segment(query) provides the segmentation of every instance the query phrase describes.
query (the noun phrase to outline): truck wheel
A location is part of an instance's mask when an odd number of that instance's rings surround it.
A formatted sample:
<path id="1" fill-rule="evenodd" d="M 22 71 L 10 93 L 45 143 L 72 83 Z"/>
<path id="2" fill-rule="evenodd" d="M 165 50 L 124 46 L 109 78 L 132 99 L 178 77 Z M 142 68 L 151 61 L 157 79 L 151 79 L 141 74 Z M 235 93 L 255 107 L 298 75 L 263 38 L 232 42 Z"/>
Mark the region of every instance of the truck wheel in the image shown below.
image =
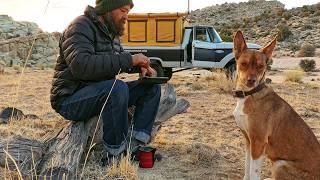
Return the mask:
<path id="1" fill-rule="evenodd" d="M 230 64 L 225 68 L 226 75 L 228 79 L 235 80 L 236 76 L 236 63 L 234 62 Z"/>
<path id="2" fill-rule="evenodd" d="M 164 70 L 162 66 L 158 63 L 152 63 L 151 66 L 157 73 L 157 77 L 164 77 Z"/>

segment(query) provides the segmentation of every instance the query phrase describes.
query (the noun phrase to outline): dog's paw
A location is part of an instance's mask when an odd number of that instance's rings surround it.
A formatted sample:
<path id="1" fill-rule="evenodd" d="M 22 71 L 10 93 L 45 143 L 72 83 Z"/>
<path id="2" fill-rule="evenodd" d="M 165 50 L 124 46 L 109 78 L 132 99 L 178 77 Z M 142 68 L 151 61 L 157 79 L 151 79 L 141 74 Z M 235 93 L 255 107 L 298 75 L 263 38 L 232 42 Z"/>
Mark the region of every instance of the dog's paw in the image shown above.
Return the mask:
<path id="1" fill-rule="evenodd" d="M 265 178 L 267 179 L 263 179 L 266 180 L 276 180 L 273 178 Z"/>

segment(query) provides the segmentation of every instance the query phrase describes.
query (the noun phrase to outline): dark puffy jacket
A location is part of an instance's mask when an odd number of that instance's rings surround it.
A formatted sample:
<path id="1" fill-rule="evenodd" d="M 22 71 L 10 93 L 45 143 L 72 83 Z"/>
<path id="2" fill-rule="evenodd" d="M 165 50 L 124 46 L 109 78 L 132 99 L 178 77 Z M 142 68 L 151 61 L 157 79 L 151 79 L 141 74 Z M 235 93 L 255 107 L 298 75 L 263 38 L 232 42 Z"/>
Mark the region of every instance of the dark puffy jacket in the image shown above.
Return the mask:
<path id="1" fill-rule="evenodd" d="M 85 11 L 84 15 L 77 17 L 67 28 L 63 33 L 59 43 L 60 50 L 56 65 L 52 84 L 50 100 L 53 108 L 58 112 L 60 104 L 65 100 L 65 98 L 73 94 L 78 90 L 92 83 L 105 80 L 114 79 L 120 70 L 127 73 L 131 67 L 132 69 L 132 58 L 130 54 L 123 51 L 118 38 L 113 38 L 105 25 L 100 23 L 93 7 L 88 6 Z"/>

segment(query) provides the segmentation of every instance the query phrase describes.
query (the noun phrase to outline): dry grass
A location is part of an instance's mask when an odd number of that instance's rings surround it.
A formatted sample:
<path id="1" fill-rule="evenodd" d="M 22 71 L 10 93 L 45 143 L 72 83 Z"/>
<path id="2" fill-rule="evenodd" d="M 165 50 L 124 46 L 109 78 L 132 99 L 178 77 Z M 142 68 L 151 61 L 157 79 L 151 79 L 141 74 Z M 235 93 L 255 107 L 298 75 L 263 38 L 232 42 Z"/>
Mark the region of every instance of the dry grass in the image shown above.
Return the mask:
<path id="1" fill-rule="evenodd" d="M 215 70 L 217 71 L 213 71 L 211 76 L 209 77 L 211 78 L 207 77 L 205 78 L 210 82 L 209 85 L 210 88 L 217 88 L 223 92 L 229 94 L 231 93 L 234 86 L 234 81 L 230 79 L 228 79 L 224 71 L 222 70 Z M 211 80 L 213 81 L 210 81 Z"/>
<path id="2" fill-rule="evenodd" d="M 154 169 L 139 169 L 137 164 L 130 162 L 125 156 L 119 164 L 115 164 L 109 168 L 100 166 L 101 152 L 98 148 L 91 153 L 84 171 L 83 179 L 114 179 L 119 177 L 137 179 L 207 179 L 241 179 L 244 172 L 244 150 L 243 137 L 231 115 L 236 103 L 235 99 L 229 94 L 234 84 L 225 78 L 224 72 L 212 72 L 202 71 L 189 71 L 177 73 L 170 82 L 175 86 L 178 95 L 182 96 L 190 102 L 191 106 L 186 113 L 180 114 L 163 124 L 152 145 L 163 155 L 163 160 L 155 163 Z M 42 71 L 27 69 L 23 78 L 16 107 L 20 109 L 26 114 L 30 113 L 38 115 L 43 120 L 28 120 L 14 121 L 7 125 L 0 125 L 0 138 L 5 139 L 12 136 L 21 135 L 29 138 L 40 139 L 46 134 L 64 126 L 65 121 L 51 109 L 49 101 L 49 90 L 51 86 L 52 70 L 47 69 Z M 318 104 L 320 103 L 319 95 L 319 80 L 312 83 L 299 83 L 284 82 L 276 83 L 270 84 L 279 95 L 287 101 L 304 118 L 320 140 L 320 117 Z M 18 76 L 17 71 L 8 67 L 5 74 L 0 77 L 0 109 L 11 105 Z M 14 172 L 7 171 L 6 178 L 4 178 L 4 169 L 0 169 L 0 179 L 15 179 Z M 263 178 L 269 177 L 270 173 L 268 166 L 263 169 Z M 191 82 L 195 82 L 203 87 L 196 91 Z"/>
<path id="3" fill-rule="evenodd" d="M 115 161 L 113 163 L 108 169 L 106 176 L 107 180 L 108 178 L 113 179 L 122 179 L 133 180 L 137 180 L 138 178 L 138 166 L 137 164 L 133 164 L 131 160 L 130 159 L 130 153 L 129 155 L 123 156 L 121 158 L 119 162 Z"/>
<path id="4" fill-rule="evenodd" d="M 295 70 L 292 70 L 285 72 L 285 81 L 296 82 L 301 82 L 302 78 L 306 75 L 305 74 L 303 71 Z"/>

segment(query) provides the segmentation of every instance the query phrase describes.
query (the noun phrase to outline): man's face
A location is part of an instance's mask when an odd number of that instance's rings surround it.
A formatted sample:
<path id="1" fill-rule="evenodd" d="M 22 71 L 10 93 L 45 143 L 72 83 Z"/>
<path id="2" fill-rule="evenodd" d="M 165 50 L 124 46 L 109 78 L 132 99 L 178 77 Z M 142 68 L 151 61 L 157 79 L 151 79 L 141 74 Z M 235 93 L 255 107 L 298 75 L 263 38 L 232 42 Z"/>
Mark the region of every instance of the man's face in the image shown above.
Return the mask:
<path id="1" fill-rule="evenodd" d="M 121 36 L 124 34 L 125 24 L 128 18 L 128 14 L 131 9 L 131 7 L 130 5 L 126 5 L 112 11 L 110 12 L 112 13 L 106 13 L 108 14 L 104 15 L 104 18 L 107 24 L 114 35 Z"/>

